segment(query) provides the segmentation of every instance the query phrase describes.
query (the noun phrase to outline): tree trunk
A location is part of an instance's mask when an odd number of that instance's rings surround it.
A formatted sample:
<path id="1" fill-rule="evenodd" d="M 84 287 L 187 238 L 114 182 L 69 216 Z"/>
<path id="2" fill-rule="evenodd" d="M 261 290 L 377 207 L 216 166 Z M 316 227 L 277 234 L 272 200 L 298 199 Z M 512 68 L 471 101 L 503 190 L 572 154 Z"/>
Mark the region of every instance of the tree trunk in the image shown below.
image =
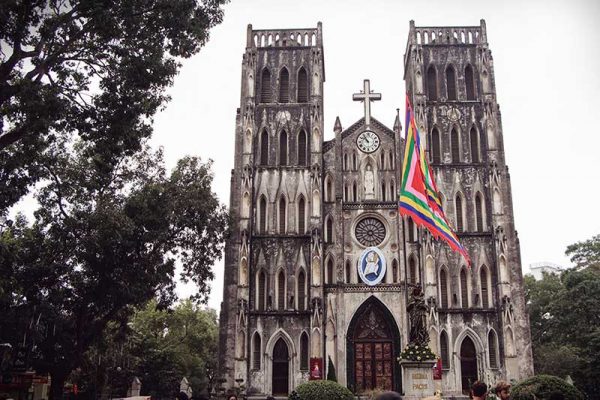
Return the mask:
<path id="1" fill-rule="evenodd" d="M 62 400 L 63 396 L 63 390 L 65 381 L 68 375 L 68 372 L 61 370 L 54 370 L 50 372 L 51 384 L 49 396 L 49 400 Z"/>

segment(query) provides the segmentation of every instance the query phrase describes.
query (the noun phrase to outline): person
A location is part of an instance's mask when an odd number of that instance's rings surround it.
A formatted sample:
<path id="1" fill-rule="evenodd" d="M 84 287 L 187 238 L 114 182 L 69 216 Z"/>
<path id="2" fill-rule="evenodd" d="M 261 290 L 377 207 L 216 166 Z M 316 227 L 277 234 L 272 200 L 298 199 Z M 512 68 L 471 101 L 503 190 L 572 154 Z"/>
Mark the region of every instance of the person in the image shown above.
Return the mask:
<path id="1" fill-rule="evenodd" d="M 376 400 L 401 400 L 402 398 L 397 392 L 393 392 L 389 391 L 379 394 L 376 398 Z"/>
<path id="2" fill-rule="evenodd" d="M 274 400 L 276 399 L 272 396 L 269 396 L 265 399 L 268 400 Z"/>
<path id="3" fill-rule="evenodd" d="M 227 400 L 238 400 L 238 399 L 237 395 L 233 394 L 230 394 L 227 398 Z"/>
<path id="4" fill-rule="evenodd" d="M 479 381 L 475 381 L 472 386 L 471 389 L 471 396 L 473 400 L 484 400 L 486 397 L 488 389 L 486 384 L 483 382 Z"/>
<path id="5" fill-rule="evenodd" d="M 510 396 L 510 389 L 511 385 L 505 381 L 501 381 L 496 384 L 494 391 L 495 394 L 499 400 L 509 400 Z"/>

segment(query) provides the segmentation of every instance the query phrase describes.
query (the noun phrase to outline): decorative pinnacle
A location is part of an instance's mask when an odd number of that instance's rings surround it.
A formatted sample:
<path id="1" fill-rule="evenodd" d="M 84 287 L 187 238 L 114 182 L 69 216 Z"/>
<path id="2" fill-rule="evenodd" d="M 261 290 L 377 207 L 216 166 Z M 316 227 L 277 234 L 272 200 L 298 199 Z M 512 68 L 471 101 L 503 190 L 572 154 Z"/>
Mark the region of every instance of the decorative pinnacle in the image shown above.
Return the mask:
<path id="1" fill-rule="evenodd" d="M 337 134 L 341 133 L 342 131 L 342 126 L 340 121 L 339 116 L 336 116 L 336 121 L 335 119 L 334 127 L 333 131 Z"/>
<path id="2" fill-rule="evenodd" d="M 397 112 L 395 120 L 393 127 L 393 129 L 396 133 L 400 134 L 402 129 L 402 126 L 400 121 L 399 112 L 400 109 L 398 107 L 396 110 Z"/>

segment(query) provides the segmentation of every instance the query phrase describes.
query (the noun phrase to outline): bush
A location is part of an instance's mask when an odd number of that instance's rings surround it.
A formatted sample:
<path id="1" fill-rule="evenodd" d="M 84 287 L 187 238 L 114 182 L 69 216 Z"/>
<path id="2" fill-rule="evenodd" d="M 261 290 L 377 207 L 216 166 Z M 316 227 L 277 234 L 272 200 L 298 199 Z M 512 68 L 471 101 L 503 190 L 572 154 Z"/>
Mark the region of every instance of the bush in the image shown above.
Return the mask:
<path id="1" fill-rule="evenodd" d="M 558 377 L 549 375 L 539 375 L 523 380 L 511 388 L 511 398 L 514 400 L 525 400 L 550 399 L 553 394 L 558 393 L 562 394 L 565 400 L 584 400 L 585 396 L 579 389 Z"/>
<path id="2" fill-rule="evenodd" d="M 304 383 L 299 385 L 296 389 L 289 397 L 289 399 L 312 400 L 353 400 L 354 398 L 352 393 L 345 387 L 333 381 L 321 380 L 317 380 Z M 295 392 L 298 397 L 293 397 Z"/>

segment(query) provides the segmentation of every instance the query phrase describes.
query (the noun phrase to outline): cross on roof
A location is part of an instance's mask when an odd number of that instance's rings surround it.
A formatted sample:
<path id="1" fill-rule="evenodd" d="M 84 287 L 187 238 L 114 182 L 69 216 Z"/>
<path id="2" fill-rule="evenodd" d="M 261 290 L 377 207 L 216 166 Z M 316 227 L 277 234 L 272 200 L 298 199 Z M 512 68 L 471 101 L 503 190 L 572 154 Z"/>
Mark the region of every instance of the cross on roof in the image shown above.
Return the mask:
<path id="1" fill-rule="evenodd" d="M 353 95 L 353 101 L 359 101 L 364 102 L 365 121 L 365 125 L 368 127 L 370 124 L 370 102 L 373 101 L 381 100 L 382 96 L 381 93 L 373 93 L 370 89 L 370 82 L 367 78 L 364 81 L 364 89 L 359 93 Z"/>

